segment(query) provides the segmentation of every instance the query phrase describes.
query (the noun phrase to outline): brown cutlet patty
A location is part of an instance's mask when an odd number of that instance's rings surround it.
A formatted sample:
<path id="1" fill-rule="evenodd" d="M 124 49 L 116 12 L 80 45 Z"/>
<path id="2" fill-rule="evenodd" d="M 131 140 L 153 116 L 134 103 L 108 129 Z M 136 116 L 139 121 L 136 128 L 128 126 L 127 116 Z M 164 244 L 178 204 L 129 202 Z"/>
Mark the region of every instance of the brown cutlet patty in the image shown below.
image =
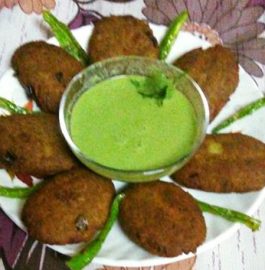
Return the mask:
<path id="1" fill-rule="evenodd" d="M 253 138 L 238 133 L 231 134 L 207 135 L 205 140 L 193 158 L 182 168 L 171 176 L 177 182 L 191 188 L 214 192 L 247 192 L 262 189 L 265 185 L 265 144 Z"/>
<path id="2" fill-rule="evenodd" d="M 118 56 L 130 55 L 143 56 L 153 58 L 158 58 L 159 51 L 157 42 L 147 22 L 138 19 L 131 16 L 109 16 L 111 17 L 106 17 L 96 22 L 92 35 L 89 42 L 89 55 L 92 61 L 95 62 L 105 59 Z"/>
<path id="3" fill-rule="evenodd" d="M 0 150 L 0 167 L 8 169 L 16 173 L 28 174 L 38 177 L 42 177 L 55 174 L 64 171 L 69 170 L 78 165 L 78 163 L 68 147 L 60 131 L 58 120 L 55 115 L 44 113 L 34 113 L 36 114 L 3 116 L 0 117 L 0 135 L 1 139 Z"/>
<path id="4" fill-rule="evenodd" d="M 66 51 L 59 47 L 40 41 L 26 43 L 16 50 L 12 58 L 12 65 L 17 74 L 19 80 L 26 90 L 28 94 L 33 97 L 43 111 L 47 112 L 56 113 L 58 110 L 61 97 L 67 85 L 74 76 L 84 68 L 82 64 L 67 53 Z"/>
<path id="5" fill-rule="evenodd" d="M 213 119 L 218 114 L 238 85 L 239 77 L 239 71 L 238 64 L 234 55 L 230 50 L 222 46 L 218 45 L 207 50 L 199 49 L 195 49 L 185 54 L 174 62 L 175 65 L 189 74 L 199 85 L 202 89 L 208 101 L 210 110 L 210 118 Z"/>
<path id="6" fill-rule="evenodd" d="M 170 257 L 178 256 L 182 253 L 194 252 L 199 245 L 204 241 L 206 234 L 206 225 L 202 214 L 196 202 L 190 195 L 174 184 L 158 181 L 149 183 L 132 185 L 125 193 L 126 195 L 121 204 L 119 219 L 121 226 L 130 239 L 151 253 L 159 256 Z"/>
<path id="7" fill-rule="evenodd" d="M 22 219 L 26 226 L 30 236 L 44 243 L 53 244 L 66 244 L 82 242 L 88 242 L 93 238 L 97 231 L 101 229 L 105 223 L 108 217 L 110 208 L 115 192 L 114 186 L 111 180 L 105 178 L 85 169 L 78 169 L 62 173 L 46 179 L 42 187 L 29 197 L 24 206 L 22 214 Z"/>

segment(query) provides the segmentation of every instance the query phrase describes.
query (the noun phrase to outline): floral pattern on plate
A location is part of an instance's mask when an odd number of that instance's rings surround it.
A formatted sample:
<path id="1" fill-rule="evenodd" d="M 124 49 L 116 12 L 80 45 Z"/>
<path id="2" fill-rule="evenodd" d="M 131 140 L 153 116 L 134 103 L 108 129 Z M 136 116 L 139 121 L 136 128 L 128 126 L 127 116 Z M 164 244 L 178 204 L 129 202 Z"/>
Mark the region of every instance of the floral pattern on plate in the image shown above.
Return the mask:
<path id="1" fill-rule="evenodd" d="M 265 64 L 265 39 L 258 36 L 265 30 L 265 23 L 258 20 L 265 11 L 265 0 L 210 0 L 200 0 L 196 1 L 186 0 L 166 0 L 162 1 L 154 0 L 144 0 L 146 6 L 143 9 L 143 14 L 153 23 L 168 25 L 182 10 L 187 10 L 189 14 L 189 18 L 183 30 L 191 32 L 200 37 L 209 41 L 212 45 L 219 44 L 230 48 L 236 55 L 239 62 L 246 71 L 253 76 L 260 77 L 264 75 L 262 70 L 258 63 Z"/>

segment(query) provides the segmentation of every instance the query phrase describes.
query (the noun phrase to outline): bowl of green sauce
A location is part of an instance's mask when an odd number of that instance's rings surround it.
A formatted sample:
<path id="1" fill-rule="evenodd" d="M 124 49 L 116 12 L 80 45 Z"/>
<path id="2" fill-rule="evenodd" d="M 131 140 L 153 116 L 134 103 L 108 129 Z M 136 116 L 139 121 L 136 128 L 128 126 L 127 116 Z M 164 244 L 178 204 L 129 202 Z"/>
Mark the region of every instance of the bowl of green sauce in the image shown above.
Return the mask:
<path id="1" fill-rule="evenodd" d="M 200 87 L 183 71 L 162 61 L 133 56 L 131 57 L 120 57 L 102 61 L 90 66 L 74 77 L 68 86 L 61 100 L 59 115 L 61 130 L 70 148 L 80 161 L 92 170 L 106 177 L 127 182 L 142 182 L 154 180 L 170 174 L 182 167 L 192 156 L 198 148 L 204 138 L 209 118 L 209 111 L 207 101 Z"/>

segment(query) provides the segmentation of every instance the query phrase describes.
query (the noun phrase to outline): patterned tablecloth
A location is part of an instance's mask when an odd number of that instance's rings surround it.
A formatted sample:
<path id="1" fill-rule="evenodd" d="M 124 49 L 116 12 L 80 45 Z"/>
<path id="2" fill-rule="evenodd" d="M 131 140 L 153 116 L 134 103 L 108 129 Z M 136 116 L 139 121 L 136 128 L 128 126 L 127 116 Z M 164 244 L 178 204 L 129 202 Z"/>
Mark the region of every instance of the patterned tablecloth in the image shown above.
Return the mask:
<path id="1" fill-rule="evenodd" d="M 146 19 L 156 24 L 168 25 L 172 19 L 182 10 L 189 10 L 189 22 L 184 29 L 213 44 L 221 44 L 228 47 L 234 51 L 240 64 L 252 77 L 257 83 L 261 91 L 265 92 L 265 69 L 262 65 L 265 65 L 265 39 L 263 39 L 265 26 L 265 0 L 198 0 L 194 1 L 188 0 L 136 0 L 132 1 L 120 0 L 107 1 L 99 0 L 57 0 L 56 8 L 53 13 L 61 20 L 68 23 L 72 29 L 88 24 L 104 16 L 112 14 L 129 14 Z M 265 230 L 263 225 L 259 232 L 254 233 L 243 227 L 229 239 L 218 245 L 213 249 L 197 257 L 186 261 L 171 265 L 156 267 L 144 267 L 143 270 L 181 269 L 212 270 L 265 270 Z M 38 269 L 43 270 L 50 269 L 67 269 L 64 262 L 65 257 L 57 253 L 26 236 L 24 232 L 17 228 L 9 218 L 0 210 L 0 255 L 2 259 L 0 263 L 0 269 Z M 15 49 L 21 44 L 31 40 L 46 39 L 50 34 L 39 15 L 26 15 L 16 6 L 10 10 L 3 8 L 0 12 L 0 78 L 10 65 L 10 58 Z M 257 215 L 265 224 L 265 202 L 258 211 Z M 105 266 L 91 265 L 86 269 L 110 269 Z M 126 268 L 110 268 L 120 270 L 133 270 Z"/>

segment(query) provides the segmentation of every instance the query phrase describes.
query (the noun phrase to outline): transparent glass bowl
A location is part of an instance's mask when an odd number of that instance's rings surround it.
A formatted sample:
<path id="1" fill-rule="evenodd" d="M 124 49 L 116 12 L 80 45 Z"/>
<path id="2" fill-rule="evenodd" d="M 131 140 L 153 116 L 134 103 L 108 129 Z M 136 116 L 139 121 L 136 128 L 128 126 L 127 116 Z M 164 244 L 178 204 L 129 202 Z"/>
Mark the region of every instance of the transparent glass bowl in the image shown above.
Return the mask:
<path id="1" fill-rule="evenodd" d="M 209 119 L 209 111 L 206 99 L 201 89 L 189 76 L 179 69 L 162 61 L 139 57 L 130 56 L 128 57 L 121 57 L 109 59 L 92 65 L 85 69 L 73 78 L 63 95 L 60 105 L 59 114 L 59 119 L 62 132 L 68 144 L 73 152 L 80 161 L 89 168 L 97 173 L 112 179 L 130 182 L 142 182 L 151 181 L 171 174 L 182 167 L 193 155 L 200 145 L 204 138 Z M 73 107 L 78 98 L 96 84 L 116 76 L 125 75 L 137 75 L 150 76 L 155 70 L 160 70 L 170 79 L 176 84 L 176 88 L 184 94 L 191 103 L 195 111 L 197 119 L 196 134 L 190 153 L 180 158 L 178 157 L 175 162 L 159 168 L 151 168 L 147 170 L 121 170 L 105 166 L 93 160 L 87 155 L 82 152 L 72 140 L 70 128 L 71 115 Z"/>

